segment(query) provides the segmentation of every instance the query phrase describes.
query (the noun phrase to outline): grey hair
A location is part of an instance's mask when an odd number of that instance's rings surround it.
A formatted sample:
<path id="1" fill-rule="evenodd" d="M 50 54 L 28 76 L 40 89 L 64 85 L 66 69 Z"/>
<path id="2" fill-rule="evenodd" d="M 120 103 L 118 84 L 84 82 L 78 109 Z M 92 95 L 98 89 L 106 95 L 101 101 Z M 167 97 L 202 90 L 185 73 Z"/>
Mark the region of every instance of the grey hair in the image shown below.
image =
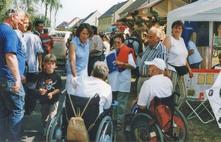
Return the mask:
<path id="1" fill-rule="evenodd" d="M 25 12 L 21 9 L 17 7 L 18 8 L 11 8 L 6 11 L 4 17 L 7 18 L 11 16 L 13 14 L 18 15 L 16 16 L 25 15 Z"/>
<path id="2" fill-rule="evenodd" d="M 149 32 L 150 31 L 154 31 L 155 32 L 157 37 L 160 38 L 161 38 L 161 33 L 160 29 L 154 27 L 150 28 Z"/>
<path id="3" fill-rule="evenodd" d="M 105 79 L 107 77 L 109 70 L 107 66 L 104 62 L 100 61 L 99 61 L 95 62 L 95 63 L 93 67 L 93 71 L 92 69 L 93 73 L 93 76 L 101 79 Z"/>

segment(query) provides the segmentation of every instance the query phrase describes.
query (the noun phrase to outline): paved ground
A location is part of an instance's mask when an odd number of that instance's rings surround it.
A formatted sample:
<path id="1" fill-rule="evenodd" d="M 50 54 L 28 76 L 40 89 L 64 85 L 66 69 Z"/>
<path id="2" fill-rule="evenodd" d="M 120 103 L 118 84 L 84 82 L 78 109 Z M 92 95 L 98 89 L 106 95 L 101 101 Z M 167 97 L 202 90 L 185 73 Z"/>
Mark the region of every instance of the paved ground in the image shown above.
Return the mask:
<path id="1" fill-rule="evenodd" d="M 23 136 L 24 136 L 28 137 L 25 139 L 23 139 L 23 141 L 30 142 L 35 142 L 33 141 L 38 142 L 45 141 L 45 137 L 43 137 L 43 130 L 42 130 L 43 128 L 41 122 L 40 106 L 38 102 L 37 105 L 37 106 L 34 113 L 30 115 L 25 115 L 23 124 L 23 128 L 22 126 L 24 132 Z"/>

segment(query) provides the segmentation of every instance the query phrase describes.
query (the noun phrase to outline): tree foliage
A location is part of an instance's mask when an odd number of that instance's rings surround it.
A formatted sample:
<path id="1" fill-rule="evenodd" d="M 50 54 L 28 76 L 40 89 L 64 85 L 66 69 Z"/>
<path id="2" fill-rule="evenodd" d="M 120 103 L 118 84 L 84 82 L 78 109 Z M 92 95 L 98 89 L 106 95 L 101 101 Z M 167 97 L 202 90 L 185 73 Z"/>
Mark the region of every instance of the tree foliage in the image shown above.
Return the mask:
<path id="1" fill-rule="evenodd" d="M 5 4 L 6 3 L 0 11 L 0 20 L 2 21 L 4 17 L 4 14 L 8 8 L 12 5 L 17 6 L 21 8 L 27 12 L 30 16 L 30 20 L 32 23 L 37 19 L 41 19 L 45 21 L 45 26 L 51 26 L 52 18 L 51 18 L 53 13 L 54 13 L 54 17 L 56 17 L 57 13 L 57 10 L 58 12 L 59 8 L 62 8 L 62 3 L 61 5 L 60 0 L 21 0 L 17 1 L 13 0 L 5 0 Z M 38 6 L 35 5 L 43 5 L 45 6 L 45 10 L 44 15 L 40 14 L 38 7 Z M 47 13 L 49 10 L 50 14 L 49 19 Z M 55 20 L 57 19 L 53 19 Z"/>

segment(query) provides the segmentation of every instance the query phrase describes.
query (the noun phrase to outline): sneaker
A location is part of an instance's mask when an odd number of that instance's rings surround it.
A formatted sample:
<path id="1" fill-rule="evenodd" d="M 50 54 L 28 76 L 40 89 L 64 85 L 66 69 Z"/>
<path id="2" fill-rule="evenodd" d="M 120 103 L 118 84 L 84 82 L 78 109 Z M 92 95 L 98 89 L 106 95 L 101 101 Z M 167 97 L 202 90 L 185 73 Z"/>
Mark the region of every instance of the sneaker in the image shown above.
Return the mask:
<path id="1" fill-rule="evenodd" d="M 28 138 L 29 137 L 25 135 L 23 136 L 22 136 L 20 140 L 22 141 L 20 142 L 26 142 Z"/>

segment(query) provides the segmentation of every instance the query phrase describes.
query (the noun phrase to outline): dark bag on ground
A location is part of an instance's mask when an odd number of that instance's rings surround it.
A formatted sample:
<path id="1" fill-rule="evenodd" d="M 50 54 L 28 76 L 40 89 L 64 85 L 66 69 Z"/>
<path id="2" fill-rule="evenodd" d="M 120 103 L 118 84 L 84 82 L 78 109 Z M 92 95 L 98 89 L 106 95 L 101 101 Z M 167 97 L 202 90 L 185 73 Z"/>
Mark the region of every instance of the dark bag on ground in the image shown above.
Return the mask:
<path id="1" fill-rule="evenodd" d="M 174 67 L 177 72 L 178 75 L 182 76 L 188 73 L 189 71 L 187 67 L 185 66 L 187 65 L 181 66 L 176 66 L 169 64 Z"/>

